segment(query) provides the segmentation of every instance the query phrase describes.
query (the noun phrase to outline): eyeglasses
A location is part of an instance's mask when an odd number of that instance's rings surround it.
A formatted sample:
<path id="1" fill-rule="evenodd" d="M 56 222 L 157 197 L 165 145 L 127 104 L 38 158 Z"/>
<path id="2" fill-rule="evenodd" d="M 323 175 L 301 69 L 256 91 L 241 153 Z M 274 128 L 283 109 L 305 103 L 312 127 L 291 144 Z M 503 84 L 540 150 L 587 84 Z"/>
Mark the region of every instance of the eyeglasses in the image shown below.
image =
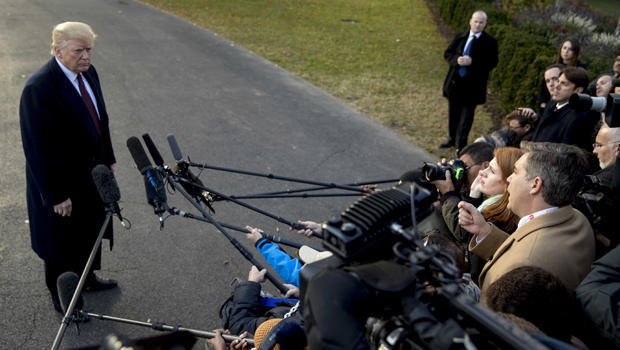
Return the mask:
<path id="1" fill-rule="evenodd" d="M 481 164 L 485 162 L 484 161 L 481 161 L 477 162 L 471 165 L 466 167 L 465 169 L 468 170 L 473 167 Z"/>
<path id="2" fill-rule="evenodd" d="M 615 141 L 611 142 L 603 144 L 596 142 L 592 144 L 593 150 L 594 150 L 605 145 L 613 144 L 616 143 L 620 142 L 620 141 Z"/>

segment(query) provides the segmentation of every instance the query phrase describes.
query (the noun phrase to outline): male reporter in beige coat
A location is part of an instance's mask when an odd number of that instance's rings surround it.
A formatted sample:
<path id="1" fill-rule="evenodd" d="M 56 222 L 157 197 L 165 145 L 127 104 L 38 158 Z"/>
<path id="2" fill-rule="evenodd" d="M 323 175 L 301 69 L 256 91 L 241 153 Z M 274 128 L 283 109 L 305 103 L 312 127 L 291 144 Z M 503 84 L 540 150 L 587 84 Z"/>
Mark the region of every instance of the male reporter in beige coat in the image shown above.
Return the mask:
<path id="1" fill-rule="evenodd" d="M 585 217 L 570 205 L 579 189 L 583 176 L 585 161 L 581 150 L 576 147 L 558 143 L 529 143 L 523 147 L 526 152 L 515 164 L 514 171 L 508 179 L 509 202 L 507 207 L 521 218 L 517 229 L 511 236 L 485 221 L 481 214 L 471 204 L 464 202 L 459 203 L 459 224 L 474 235 L 469 245 L 470 251 L 488 260 L 481 273 L 479 280 L 483 298 L 489 286 L 505 273 L 522 266 L 537 266 L 557 276 L 572 291 L 587 274 L 594 257 L 594 238 L 591 226 Z"/>

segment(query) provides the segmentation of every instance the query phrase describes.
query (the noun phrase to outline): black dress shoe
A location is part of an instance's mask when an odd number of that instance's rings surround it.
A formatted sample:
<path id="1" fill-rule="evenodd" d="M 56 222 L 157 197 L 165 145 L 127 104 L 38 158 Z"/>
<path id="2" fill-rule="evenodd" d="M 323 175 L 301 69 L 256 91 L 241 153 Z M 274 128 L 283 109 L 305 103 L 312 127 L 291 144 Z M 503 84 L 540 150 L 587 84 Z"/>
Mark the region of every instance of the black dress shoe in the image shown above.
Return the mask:
<path id="1" fill-rule="evenodd" d="M 450 139 L 445 142 L 441 144 L 440 143 L 440 148 L 448 148 L 454 146 L 454 141 Z"/>
<path id="2" fill-rule="evenodd" d="M 111 289 L 117 287 L 118 284 L 117 281 L 110 279 L 104 279 L 100 278 L 93 274 L 88 277 L 86 282 L 84 286 L 84 291 L 99 291 Z"/>
<path id="3" fill-rule="evenodd" d="M 56 311 L 62 314 L 64 314 L 64 313 L 61 307 L 60 301 L 58 295 L 52 294 L 50 294 L 51 296 L 52 303 Z"/>

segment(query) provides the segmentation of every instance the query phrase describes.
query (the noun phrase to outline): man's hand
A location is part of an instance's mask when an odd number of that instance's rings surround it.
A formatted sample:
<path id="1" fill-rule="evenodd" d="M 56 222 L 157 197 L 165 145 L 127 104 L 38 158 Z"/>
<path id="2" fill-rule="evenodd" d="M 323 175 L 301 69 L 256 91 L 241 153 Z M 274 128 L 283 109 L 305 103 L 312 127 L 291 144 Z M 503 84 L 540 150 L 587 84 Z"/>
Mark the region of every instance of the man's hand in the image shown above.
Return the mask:
<path id="1" fill-rule="evenodd" d="M 254 244 L 264 236 L 262 236 L 263 230 L 249 226 L 245 226 L 245 228 L 251 233 L 247 233 L 246 236 L 247 239 Z"/>
<path id="2" fill-rule="evenodd" d="M 230 334 L 229 330 L 227 330 L 223 331 L 222 329 L 218 329 L 214 332 L 216 332 L 216 336 L 212 339 L 208 339 L 207 342 L 212 345 L 215 350 L 227 350 L 228 348 L 226 343 L 223 337 L 222 338 L 222 334 Z"/>
<path id="3" fill-rule="evenodd" d="M 114 163 L 110 165 L 109 168 L 110 168 L 112 172 L 115 172 L 116 167 L 116 163 Z"/>
<path id="4" fill-rule="evenodd" d="M 298 220 L 298 224 L 305 227 L 305 229 L 297 230 L 297 233 L 304 235 L 308 237 L 312 237 L 313 232 L 320 233 L 321 231 L 321 225 L 315 222 L 311 221 L 302 221 Z M 293 230 L 293 227 L 288 229 Z"/>
<path id="5" fill-rule="evenodd" d="M 462 201 L 458 203 L 459 213 L 459 223 L 462 228 L 478 237 L 479 241 L 483 239 L 491 232 L 491 227 L 486 221 L 482 214 L 472 204 Z"/>
<path id="6" fill-rule="evenodd" d="M 259 271 L 257 267 L 256 266 L 252 266 L 248 276 L 248 281 L 250 281 L 258 283 L 262 283 L 266 280 L 265 276 L 267 271 L 266 269 L 263 269 Z"/>
<path id="7" fill-rule="evenodd" d="M 471 65 L 472 61 L 471 57 L 469 56 L 461 56 L 457 58 L 457 62 L 459 65 L 460 66 L 467 66 Z"/>
<path id="8" fill-rule="evenodd" d="M 434 185 L 439 191 L 442 195 L 448 192 L 456 190 L 455 189 L 453 182 L 452 184 L 451 178 L 450 171 L 446 169 L 445 176 L 445 180 L 439 180 L 431 181 L 430 183 Z"/>
<path id="9" fill-rule="evenodd" d="M 250 333 L 246 331 L 245 331 L 239 336 L 240 340 L 233 340 L 230 345 L 233 348 L 237 350 L 249 350 L 252 348 L 245 339 L 246 338 L 250 338 L 254 336 Z"/>
<path id="10" fill-rule="evenodd" d="M 284 294 L 284 298 L 294 298 L 298 299 L 300 295 L 300 292 L 299 288 L 291 284 L 282 284 L 289 290 Z"/>
<path id="11" fill-rule="evenodd" d="M 69 198 L 61 203 L 60 203 L 53 206 L 53 209 L 55 213 L 64 217 L 65 216 L 71 216 L 72 208 L 72 203 L 70 198 Z"/>
<path id="12" fill-rule="evenodd" d="M 521 107 L 516 109 L 521 112 L 522 115 L 526 117 L 531 117 L 529 118 L 536 116 L 536 112 L 531 108 L 525 107 Z"/>

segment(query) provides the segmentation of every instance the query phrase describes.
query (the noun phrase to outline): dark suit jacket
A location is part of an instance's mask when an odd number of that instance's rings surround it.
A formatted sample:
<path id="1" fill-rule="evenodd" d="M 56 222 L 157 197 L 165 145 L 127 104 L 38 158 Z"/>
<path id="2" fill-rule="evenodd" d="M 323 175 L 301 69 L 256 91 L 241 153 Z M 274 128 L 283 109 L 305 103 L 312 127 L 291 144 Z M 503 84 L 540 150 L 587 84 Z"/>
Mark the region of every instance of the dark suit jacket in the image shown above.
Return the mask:
<path id="1" fill-rule="evenodd" d="M 588 151 L 592 151 L 591 140 L 594 126 L 591 119 L 584 113 L 577 112 L 568 105 L 557 111 L 553 111 L 557 103 L 552 101 L 547 106 L 532 136 L 531 141 L 540 142 L 549 142 L 562 143 L 576 145 Z"/>
<path id="2" fill-rule="evenodd" d="M 449 63 L 450 67 L 443 86 L 443 95 L 448 98 L 453 98 L 466 99 L 476 104 L 483 104 L 486 100 L 486 92 L 488 77 L 491 70 L 496 67 L 498 60 L 498 47 L 496 39 L 483 31 L 479 38 L 475 39 L 472 44 L 469 55 L 472 59 L 472 64 L 467 67 L 467 73 L 462 79 L 458 73 L 460 67 L 457 63 L 458 57 L 463 55 L 464 48 L 468 38 L 469 31 L 467 31 L 457 34 L 444 53 L 444 59 Z"/>
<path id="3" fill-rule="evenodd" d="M 67 78 L 53 57 L 28 80 L 22 93 L 20 104 L 20 121 L 22 140 L 26 161 L 27 201 L 33 250 L 44 260 L 59 264 L 69 261 L 86 261 L 105 217 L 104 206 L 91 177 L 91 170 L 98 164 L 112 165 L 115 161 L 108 126 L 108 117 L 97 72 L 93 66 L 83 74 L 93 91 L 99 112 L 102 137 L 98 136 L 94 124 L 85 104 L 77 91 Z M 71 216 L 63 218 L 53 212 L 53 206 L 62 202 L 71 197 L 73 207 Z"/>

